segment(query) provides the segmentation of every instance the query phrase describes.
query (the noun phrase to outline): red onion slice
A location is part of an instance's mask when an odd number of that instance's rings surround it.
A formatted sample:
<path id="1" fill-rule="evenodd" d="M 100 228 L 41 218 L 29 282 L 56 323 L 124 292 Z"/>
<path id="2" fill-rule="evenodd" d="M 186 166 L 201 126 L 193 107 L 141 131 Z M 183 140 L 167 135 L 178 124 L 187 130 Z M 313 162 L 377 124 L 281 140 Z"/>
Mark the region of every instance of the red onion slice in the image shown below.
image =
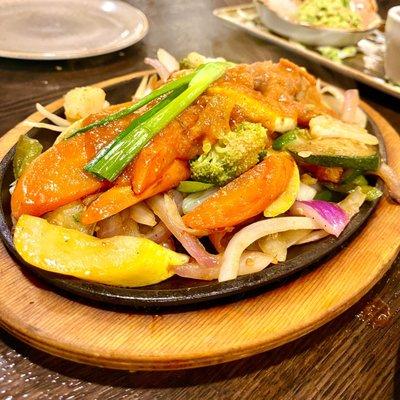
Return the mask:
<path id="1" fill-rule="evenodd" d="M 148 203 L 153 211 L 160 219 L 182 245 L 191 257 L 192 256 L 201 266 L 208 267 L 214 267 L 219 265 L 220 257 L 207 252 L 204 247 L 198 239 L 198 238 L 183 229 L 184 224 L 178 212 L 176 205 L 174 210 L 172 206 L 173 200 L 167 195 L 157 195 L 149 199 Z"/>
<path id="2" fill-rule="evenodd" d="M 349 219 L 353 218 L 359 212 L 361 207 L 365 200 L 366 196 L 362 191 L 360 187 L 358 187 L 353 191 L 343 200 L 338 204 L 344 211 L 347 215 Z M 324 230 L 318 230 L 310 232 L 304 236 L 299 238 L 295 243 L 297 245 L 311 242 L 319 240 L 329 235 L 329 233 Z"/>
<path id="3" fill-rule="evenodd" d="M 245 275 L 258 272 L 266 268 L 272 261 L 272 257 L 257 251 L 245 251 L 240 258 L 240 263 L 238 275 Z M 212 280 L 217 279 L 220 271 L 220 266 L 208 267 L 204 267 L 194 262 L 183 265 L 174 266 L 174 272 L 181 277 L 203 280 Z"/>
<path id="4" fill-rule="evenodd" d="M 150 58 L 146 57 L 144 60 L 144 63 L 149 65 L 152 66 L 160 77 L 163 82 L 167 81 L 170 75 L 170 74 L 163 64 L 157 59 Z"/>
<path id="5" fill-rule="evenodd" d="M 337 205 L 337 204 L 321 200 L 312 200 L 310 201 L 296 201 L 292 207 L 291 212 L 296 215 L 302 215 L 311 218 L 325 231 L 338 237 L 349 222 L 349 218 L 345 211 Z"/>
<path id="6" fill-rule="evenodd" d="M 154 242 L 159 244 L 165 242 L 170 238 L 172 234 L 166 227 L 163 222 L 160 221 L 157 225 L 152 228 L 150 232 L 144 234 L 144 237 Z"/>

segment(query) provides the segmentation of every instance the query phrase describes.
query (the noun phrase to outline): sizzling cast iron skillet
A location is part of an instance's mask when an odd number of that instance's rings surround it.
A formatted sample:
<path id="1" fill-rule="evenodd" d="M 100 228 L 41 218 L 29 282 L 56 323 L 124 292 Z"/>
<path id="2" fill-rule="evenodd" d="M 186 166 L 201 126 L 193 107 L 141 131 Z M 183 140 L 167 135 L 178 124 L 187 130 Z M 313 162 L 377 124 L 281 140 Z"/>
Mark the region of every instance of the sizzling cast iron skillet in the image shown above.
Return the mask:
<path id="1" fill-rule="evenodd" d="M 125 305 L 137 307 L 153 308 L 198 303 L 245 293 L 251 290 L 269 285 L 288 277 L 316 263 L 323 258 L 338 251 L 349 238 L 358 231 L 362 234 L 361 227 L 376 206 L 377 201 L 364 203 L 360 211 L 351 221 L 339 238 L 335 238 L 331 236 L 316 242 L 294 247 L 289 250 L 288 257 L 286 262 L 270 266 L 260 272 L 245 276 L 241 276 L 234 280 L 222 283 L 215 281 L 199 281 L 174 277 L 158 284 L 140 288 L 129 288 L 117 287 L 84 281 L 40 270 L 23 261 L 15 250 L 12 240 L 11 227 L 9 186 L 13 180 L 12 164 L 15 148 L 14 146 L 7 154 L 0 164 L 1 205 L 0 216 L 0 235 L 10 253 L 18 260 L 19 264 L 30 269 L 50 284 L 76 295 L 93 300 L 115 305 Z M 108 99 L 111 104 L 128 101 L 133 93 L 136 82 L 128 81 L 111 86 L 106 90 Z M 53 142 L 57 134 L 46 130 L 32 128 L 28 135 L 37 138 L 47 149 Z M 376 125 L 369 119 L 368 130 L 376 135 L 379 139 L 382 158 L 385 159 L 385 152 L 382 138 Z"/>

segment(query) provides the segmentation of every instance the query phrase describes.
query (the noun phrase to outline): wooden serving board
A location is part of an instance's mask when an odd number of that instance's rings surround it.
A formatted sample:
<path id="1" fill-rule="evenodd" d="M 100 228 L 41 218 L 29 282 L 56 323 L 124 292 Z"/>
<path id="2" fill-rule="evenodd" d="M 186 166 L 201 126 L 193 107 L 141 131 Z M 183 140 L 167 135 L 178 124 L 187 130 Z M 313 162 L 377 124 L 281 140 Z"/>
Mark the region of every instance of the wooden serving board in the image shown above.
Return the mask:
<path id="1" fill-rule="evenodd" d="M 136 370 L 160 370 L 190 368 L 220 363 L 256 354 L 281 345 L 308 333 L 334 318 L 356 302 L 376 284 L 390 267 L 400 248 L 400 207 L 383 198 L 365 227 L 351 243 L 334 257 L 309 273 L 258 295 L 227 304 L 217 303 L 214 307 L 153 315 L 133 310 L 106 308 L 65 297 L 35 278 L 30 271 L 20 267 L 0 244 L 0 324 L 9 332 L 30 345 L 57 356 L 83 363 L 119 369 Z M 390 165 L 400 174 L 400 138 L 393 128 L 375 111 L 363 103 L 364 108 L 380 129 L 385 141 Z M 4 156 L 21 134 L 30 129 L 20 124 L 0 139 L 0 157 Z M 99 84 L 104 87 L 119 82 L 142 76 L 150 72 L 132 74 Z M 63 105 L 61 99 L 48 106 L 48 110 L 55 111 Z M 42 120 L 38 113 L 29 116 L 29 120 Z"/>

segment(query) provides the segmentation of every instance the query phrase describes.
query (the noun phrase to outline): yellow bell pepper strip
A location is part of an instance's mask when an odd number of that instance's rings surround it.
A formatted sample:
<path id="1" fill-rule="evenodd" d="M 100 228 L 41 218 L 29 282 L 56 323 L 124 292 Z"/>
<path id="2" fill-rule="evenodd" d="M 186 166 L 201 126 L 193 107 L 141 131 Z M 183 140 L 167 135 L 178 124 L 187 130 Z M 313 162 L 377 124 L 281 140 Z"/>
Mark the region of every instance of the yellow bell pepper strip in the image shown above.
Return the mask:
<path id="1" fill-rule="evenodd" d="M 19 219 L 15 228 L 14 239 L 14 244 L 17 251 L 24 260 L 35 267 L 52 272 L 71 276 L 85 280 L 119 286 L 134 287 L 154 284 L 173 276 L 172 266 L 187 264 L 189 256 L 177 253 L 142 237 L 116 236 L 111 238 L 101 239 L 88 235 L 78 231 L 51 224 L 44 219 L 23 214 Z"/>
<path id="2" fill-rule="evenodd" d="M 266 101 L 264 97 L 256 92 L 245 87 L 236 88 L 231 86 L 214 86 L 208 89 L 207 94 L 214 95 L 222 95 L 234 100 L 235 104 L 241 108 L 246 118 L 253 122 L 259 122 L 269 130 L 271 131 L 284 132 L 295 128 L 297 123 L 297 113 L 293 112 L 289 115 L 285 115 L 284 112 Z"/>
<path id="3" fill-rule="evenodd" d="M 288 183 L 286 190 L 272 203 L 264 210 L 264 217 L 274 217 L 284 213 L 289 210 L 296 200 L 299 191 L 300 183 L 300 177 L 298 168 L 296 164 L 294 164 L 293 174 Z"/>

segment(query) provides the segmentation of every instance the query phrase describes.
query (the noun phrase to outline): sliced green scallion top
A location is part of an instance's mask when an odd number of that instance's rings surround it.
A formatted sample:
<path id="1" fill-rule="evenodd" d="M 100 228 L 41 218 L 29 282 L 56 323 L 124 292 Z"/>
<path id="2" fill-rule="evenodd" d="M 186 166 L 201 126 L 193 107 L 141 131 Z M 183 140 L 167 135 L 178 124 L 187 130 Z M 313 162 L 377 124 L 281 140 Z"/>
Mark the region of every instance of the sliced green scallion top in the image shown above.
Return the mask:
<path id="1" fill-rule="evenodd" d="M 132 124 L 125 130 L 107 146 L 107 150 L 96 156 L 84 169 L 102 179 L 106 179 L 110 181 L 115 180 L 118 176 L 129 163 L 143 148 L 151 139 L 191 104 L 207 89 L 209 85 L 222 76 L 231 65 L 230 63 L 220 62 L 206 64 L 199 70 L 195 74 L 190 81 L 186 90 L 170 101 L 162 108 L 146 119 L 138 125 L 136 123 L 132 129 Z"/>

